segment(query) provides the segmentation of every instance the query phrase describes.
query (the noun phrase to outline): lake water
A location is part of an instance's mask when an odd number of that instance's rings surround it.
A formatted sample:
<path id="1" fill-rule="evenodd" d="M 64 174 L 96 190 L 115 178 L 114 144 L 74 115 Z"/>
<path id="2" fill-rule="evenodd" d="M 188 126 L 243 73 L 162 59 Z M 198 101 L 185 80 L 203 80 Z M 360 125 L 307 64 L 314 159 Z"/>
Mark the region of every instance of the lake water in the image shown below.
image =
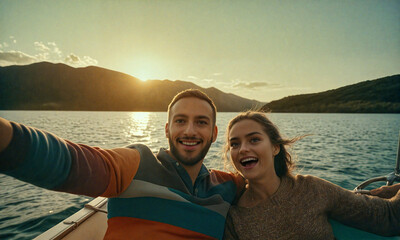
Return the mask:
<path id="1" fill-rule="evenodd" d="M 311 174 L 328 180 L 348 189 L 352 189 L 361 182 L 371 177 L 386 175 L 394 170 L 400 126 L 400 114 L 283 114 L 276 113 L 268 115 L 276 123 L 283 135 L 291 137 L 307 134 L 314 134 L 297 142 L 292 150 L 298 160 L 296 172 L 302 174 Z M 161 147 L 167 147 L 167 141 L 164 135 L 164 127 L 167 116 L 165 112 L 76 112 L 54 111 L 0 111 L 0 117 L 26 124 L 52 132 L 60 137 L 79 143 L 106 148 L 120 147 L 133 143 L 142 143 L 148 145 L 155 153 Z M 92 198 L 45 190 L 0 174 L 0 239 L 31 239 L 56 224 L 83 207 Z M 237 113 L 218 113 L 217 122 L 219 129 L 219 135 L 216 143 L 212 145 L 205 161 L 206 165 L 210 168 L 223 169 L 223 163 L 221 159 L 221 150 L 223 145 L 225 130 L 227 123 Z"/>

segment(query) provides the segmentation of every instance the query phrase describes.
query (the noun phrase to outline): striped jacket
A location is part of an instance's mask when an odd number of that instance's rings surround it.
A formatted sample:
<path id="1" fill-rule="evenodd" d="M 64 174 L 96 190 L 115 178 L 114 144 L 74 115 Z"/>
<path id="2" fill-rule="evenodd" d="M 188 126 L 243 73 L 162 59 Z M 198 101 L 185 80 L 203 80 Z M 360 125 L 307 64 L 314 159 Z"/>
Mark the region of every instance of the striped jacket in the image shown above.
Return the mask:
<path id="1" fill-rule="evenodd" d="M 225 219 L 230 205 L 244 184 L 242 178 L 236 175 L 214 170 L 209 170 L 203 165 L 194 184 L 185 169 L 162 148 L 156 156 L 146 145 L 136 144 L 127 147 L 108 150 L 74 143 L 57 137 L 50 133 L 12 122 L 13 130 L 13 137 L 11 143 L 0 155 L 0 172 L 41 187 L 53 190 L 96 197 L 100 196 L 109 197 L 108 210 L 108 228 L 104 239 L 222 239 L 224 230 Z"/>

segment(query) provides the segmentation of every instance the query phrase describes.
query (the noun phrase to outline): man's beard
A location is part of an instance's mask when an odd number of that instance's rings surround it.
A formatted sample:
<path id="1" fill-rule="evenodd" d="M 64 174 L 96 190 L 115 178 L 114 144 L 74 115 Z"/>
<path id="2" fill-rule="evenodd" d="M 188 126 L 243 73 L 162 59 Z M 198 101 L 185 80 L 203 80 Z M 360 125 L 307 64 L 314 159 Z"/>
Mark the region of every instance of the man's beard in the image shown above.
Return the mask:
<path id="1" fill-rule="evenodd" d="M 171 154 L 175 157 L 177 161 L 184 165 L 189 166 L 193 166 L 195 165 L 202 160 L 203 160 L 207 153 L 212 143 L 212 135 L 211 138 L 208 142 L 207 140 L 207 142 L 203 149 L 202 149 L 198 155 L 190 158 L 189 157 L 185 157 L 180 154 L 173 141 L 170 137 L 168 138 Z"/>

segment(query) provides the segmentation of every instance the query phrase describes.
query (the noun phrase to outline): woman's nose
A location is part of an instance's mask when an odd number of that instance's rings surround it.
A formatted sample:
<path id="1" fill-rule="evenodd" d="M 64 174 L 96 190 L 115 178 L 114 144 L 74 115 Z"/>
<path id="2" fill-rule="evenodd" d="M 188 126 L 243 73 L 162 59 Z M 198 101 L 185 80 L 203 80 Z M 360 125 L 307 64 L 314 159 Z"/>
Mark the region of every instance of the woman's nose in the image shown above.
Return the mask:
<path id="1" fill-rule="evenodd" d="M 248 144 L 244 143 L 243 142 L 240 146 L 239 153 L 244 153 L 249 151 Z"/>

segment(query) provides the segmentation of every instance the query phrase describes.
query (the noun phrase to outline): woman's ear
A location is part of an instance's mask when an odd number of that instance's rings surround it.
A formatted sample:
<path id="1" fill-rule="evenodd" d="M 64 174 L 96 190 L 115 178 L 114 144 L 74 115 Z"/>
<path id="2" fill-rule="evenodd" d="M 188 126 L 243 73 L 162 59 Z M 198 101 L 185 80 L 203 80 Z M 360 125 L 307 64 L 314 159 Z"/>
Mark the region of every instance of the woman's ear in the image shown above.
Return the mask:
<path id="1" fill-rule="evenodd" d="M 273 155 L 274 157 L 279 154 L 280 150 L 280 146 L 278 145 L 273 145 Z"/>

